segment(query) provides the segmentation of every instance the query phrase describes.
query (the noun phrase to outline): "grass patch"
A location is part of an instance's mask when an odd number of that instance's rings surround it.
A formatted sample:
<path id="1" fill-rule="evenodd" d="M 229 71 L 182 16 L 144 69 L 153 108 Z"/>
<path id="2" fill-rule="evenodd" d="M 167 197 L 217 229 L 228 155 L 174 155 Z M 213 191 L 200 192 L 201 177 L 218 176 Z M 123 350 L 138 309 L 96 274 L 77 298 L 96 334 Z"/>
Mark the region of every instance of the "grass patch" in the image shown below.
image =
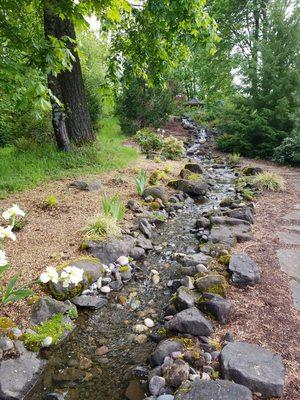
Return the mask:
<path id="1" fill-rule="evenodd" d="M 93 146 L 86 146 L 81 148 L 77 148 L 69 153 L 64 153 L 57 150 L 55 144 L 46 144 L 42 146 L 33 145 L 31 149 L 24 149 L 21 151 L 14 147 L 10 147 L 0 148 L 0 198 L 4 198 L 13 193 L 35 187 L 43 182 L 53 179 L 60 179 L 89 174 L 99 173 L 116 169 L 123 168 L 131 161 L 138 157 L 135 149 L 123 146 L 122 142 L 125 138 L 121 133 L 117 119 L 111 117 L 103 120 L 101 129 L 98 136 L 98 142 Z"/>
<path id="2" fill-rule="evenodd" d="M 260 190 L 277 191 L 281 191 L 285 189 L 285 186 L 284 181 L 282 177 L 272 172 L 264 172 L 259 174 L 254 177 L 254 183 Z"/>
<path id="3" fill-rule="evenodd" d="M 119 237 L 121 234 L 121 228 L 117 224 L 116 220 L 110 216 L 99 216 L 97 219 L 90 223 L 84 231 L 85 233 L 84 240 L 90 240 L 98 242 L 106 240 L 108 238 L 115 237 Z"/>

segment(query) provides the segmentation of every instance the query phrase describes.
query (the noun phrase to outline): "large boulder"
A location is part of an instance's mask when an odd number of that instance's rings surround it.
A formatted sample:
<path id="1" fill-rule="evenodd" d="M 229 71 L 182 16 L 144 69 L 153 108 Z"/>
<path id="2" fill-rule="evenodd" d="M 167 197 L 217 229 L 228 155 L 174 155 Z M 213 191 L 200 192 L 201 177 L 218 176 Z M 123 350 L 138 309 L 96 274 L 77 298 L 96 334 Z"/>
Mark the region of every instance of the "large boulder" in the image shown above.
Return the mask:
<path id="1" fill-rule="evenodd" d="M 34 303 L 31 309 L 31 313 L 30 320 L 33 325 L 38 325 L 44 322 L 50 318 L 57 314 L 65 314 L 75 306 L 70 305 L 72 303 L 62 302 L 46 296 L 40 299 Z"/>
<path id="2" fill-rule="evenodd" d="M 198 302 L 198 308 L 204 313 L 213 316 L 216 320 L 222 324 L 227 324 L 232 308 L 231 302 L 216 294 L 210 293 L 204 293 L 200 300 Z"/>
<path id="3" fill-rule="evenodd" d="M 181 311 L 188 308 L 194 307 L 201 297 L 201 294 L 198 293 L 184 286 L 181 286 L 177 291 L 175 297 L 174 295 L 173 303 L 178 311 Z"/>
<path id="4" fill-rule="evenodd" d="M 98 309 L 102 308 L 108 304 L 108 300 L 105 298 L 100 296 L 80 295 L 82 296 L 77 296 L 72 299 L 71 298 L 72 303 L 79 307 L 83 308 Z"/>
<path id="5" fill-rule="evenodd" d="M 243 220 L 248 222 L 252 224 L 254 223 L 254 220 L 253 211 L 251 207 L 240 207 L 242 208 L 237 208 L 230 210 L 226 212 L 226 216 L 230 217 L 230 218 Z"/>
<path id="6" fill-rule="evenodd" d="M 281 397 L 283 393 L 285 372 L 281 356 L 277 355 L 257 345 L 239 342 L 233 342 L 227 344 L 223 349 L 221 353 L 221 365 L 223 373 L 225 379 L 233 380 L 235 382 L 246 386 L 254 392 L 260 393 L 266 397 Z"/>
<path id="7" fill-rule="evenodd" d="M 208 185 L 201 179 L 197 180 L 179 179 L 178 180 L 174 180 L 169 182 L 168 185 L 169 186 L 177 190 L 179 190 L 191 196 L 203 196 L 207 193 L 208 189 Z"/>
<path id="8" fill-rule="evenodd" d="M 215 273 L 212 273 L 196 278 L 194 284 L 197 290 L 198 289 L 201 293 L 207 292 L 217 294 L 221 296 L 226 297 L 226 293 L 227 283 L 225 278 L 221 275 Z"/>
<path id="9" fill-rule="evenodd" d="M 0 361 L 0 400 L 22 400 L 35 384 L 47 361 L 39 359 L 37 353 L 28 351 L 26 350 L 21 342 L 16 342 L 16 347 L 20 355 L 18 358 L 12 358 Z"/>
<path id="10" fill-rule="evenodd" d="M 166 356 L 170 356 L 173 352 L 180 352 L 182 351 L 184 347 L 184 343 L 181 341 L 174 339 L 167 339 L 160 342 L 153 353 L 150 357 L 150 362 L 152 366 L 157 366 L 162 365 Z"/>
<path id="11" fill-rule="evenodd" d="M 107 264 L 113 263 L 122 255 L 126 256 L 130 255 L 131 251 L 135 246 L 135 240 L 132 236 L 128 235 L 123 235 L 123 237 L 119 239 L 112 239 L 108 241 L 104 242 L 100 242 L 88 241 L 85 243 L 87 251 L 95 257 L 99 259 L 102 263 Z"/>
<path id="12" fill-rule="evenodd" d="M 165 188 L 162 186 L 152 186 L 150 187 L 149 187 L 144 190 L 143 197 L 146 198 L 150 196 L 154 199 L 159 199 L 164 203 L 162 204 L 166 204 L 168 200 L 168 197 Z"/>
<path id="13" fill-rule="evenodd" d="M 175 396 L 175 400 L 252 400 L 252 396 L 251 391 L 247 388 L 241 385 L 225 380 L 216 380 L 212 381 L 196 379 L 194 382 L 185 382 L 177 391 Z"/>
<path id="14" fill-rule="evenodd" d="M 185 169 L 186 169 L 192 172 L 193 173 L 199 174 L 203 174 L 204 171 L 201 165 L 197 163 L 187 163 L 184 168 Z"/>
<path id="15" fill-rule="evenodd" d="M 237 254 L 233 254 L 231 257 L 228 269 L 231 273 L 231 278 L 232 282 L 239 286 L 250 285 L 254 285 L 260 282 L 261 278 L 261 275 L 257 265 L 246 253 L 241 253 Z"/>
<path id="16" fill-rule="evenodd" d="M 236 218 L 222 217 L 212 217 L 211 220 L 212 226 L 211 231 L 209 237 L 209 241 L 213 243 L 220 243 L 225 244 L 230 246 L 234 246 L 236 242 L 243 242 L 254 239 L 251 231 L 251 227 L 249 222 L 241 220 Z"/>
<path id="17" fill-rule="evenodd" d="M 169 321 L 166 324 L 167 329 L 178 332 L 190 334 L 196 336 L 209 336 L 213 331 L 213 327 L 210 321 L 200 312 L 198 308 L 192 307 L 178 313 Z"/>

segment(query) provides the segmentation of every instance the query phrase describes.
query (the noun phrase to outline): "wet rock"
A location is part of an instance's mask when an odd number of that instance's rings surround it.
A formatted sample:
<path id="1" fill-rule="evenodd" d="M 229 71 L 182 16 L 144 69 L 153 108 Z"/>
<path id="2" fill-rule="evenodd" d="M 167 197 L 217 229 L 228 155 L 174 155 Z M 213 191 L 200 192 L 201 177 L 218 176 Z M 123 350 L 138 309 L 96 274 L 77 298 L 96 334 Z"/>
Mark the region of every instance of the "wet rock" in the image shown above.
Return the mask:
<path id="1" fill-rule="evenodd" d="M 252 209 L 249 207 L 241 207 L 243 208 L 238 208 L 231 210 L 227 211 L 226 214 L 229 217 L 236 219 L 240 219 L 246 221 L 247 221 L 252 224 L 254 223 L 254 218 Z"/>
<path id="2" fill-rule="evenodd" d="M 156 376 L 152 377 L 149 383 L 149 391 L 152 395 L 157 396 L 164 393 L 165 387 L 165 383 L 166 383 L 164 378 L 159 376 Z"/>
<path id="3" fill-rule="evenodd" d="M 254 285 L 260 282 L 261 278 L 261 275 L 257 265 L 246 253 L 241 253 L 237 254 L 233 254 L 231 257 L 228 269 L 231 273 L 231 278 L 232 282 L 239 286 L 250 285 Z"/>
<path id="4" fill-rule="evenodd" d="M 123 235 L 122 239 L 112 239 L 106 242 L 101 242 L 99 243 L 91 241 L 86 241 L 86 250 L 95 257 L 97 257 L 102 263 L 109 264 L 114 262 L 121 256 L 128 256 L 133 248 L 135 247 L 135 239 L 131 236 L 127 235 Z"/>
<path id="5" fill-rule="evenodd" d="M 145 397 L 145 391 L 143 387 L 139 381 L 137 380 L 133 380 L 135 381 L 131 381 L 125 392 L 125 397 L 129 400 L 143 400 Z"/>
<path id="6" fill-rule="evenodd" d="M 145 218 L 143 218 L 139 220 L 139 229 L 148 239 L 152 237 L 152 227 L 148 220 Z"/>
<path id="7" fill-rule="evenodd" d="M 181 286 L 177 291 L 175 296 L 174 297 L 173 303 L 178 311 L 181 311 L 195 306 L 195 305 L 199 300 L 201 296 L 202 295 L 186 287 Z"/>
<path id="8" fill-rule="evenodd" d="M 70 187 L 75 188 L 79 190 L 87 191 L 92 192 L 100 191 L 102 189 L 102 185 L 100 181 L 96 180 L 94 181 L 75 181 L 70 184 Z"/>
<path id="9" fill-rule="evenodd" d="M 141 334 L 134 337 L 134 342 L 138 344 L 141 344 L 146 343 L 147 339 L 148 341 L 147 335 L 143 334 Z"/>
<path id="10" fill-rule="evenodd" d="M 183 382 L 184 381 L 188 379 L 189 375 L 189 371 L 190 367 L 189 366 L 185 361 L 178 359 L 177 359 L 172 363 L 162 368 L 164 378 L 165 378 L 167 385 L 172 387 L 174 388 L 178 388 Z"/>
<path id="11" fill-rule="evenodd" d="M 211 257 L 201 252 L 202 253 L 190 254 L 176 253 L 174 254 L 174 258 L 185 267 L 193 267 L 198 265 L 201 264 L 205 266 L 213 259 Z"/>
<path id="12" fill-rule="evenodd" d="M 254 392 L 258 392 L 267 397 L 280 397 L 283 395 L 284 381 L 284 367 L 281 356 L 273 353 L 257 345 L 239 342 L 232 342 L 234 343 L 229 343 L 221 350 L 221 366 L 225 379 L 229 379 L 246 386 Z"/>
<path id="13" fill-rule="evenodd" d="M 201 165 L 197 163 L 189 163 L 185 165 L 184 168 L 194 173 L 201 174 L 205 173 L 204 172 L 204 171 Z"/>
<path id="14" fill-rule="evenodd" d="M 144 321 L 145 326 L 149 328 L 155 327 L 154 326 L 154 321 L 152 319 L 148 318 L 147 317 Z"/>
<path id="15" fill-rule="evenodd" d="M 195 280 L 194 284 L 197 290 L 198 290 L 203 293 L 205 292 L 217 294 L 223 297 L 226 297 L 226 290 L 227 284 L 226 280 L 223 275 L 215 274 L 211 273 L 196 279 Z"/>
<path id="16" fill-rule="evenodd" d="M 225 225 L 217 224 L 213 225 L 209 237 L 209 241 L 213 243 L 220 243 L 231 246 L 234 246 L 236 242 L 243 242 L 248 241 L 253 239 L 253 234 L 251 233 L 251 229 L 250 224 L 246 221 L 235 219 L 236 221 L 240 221 L 240 224 L 232 225 Z"/>
<path id="17" fill-rule="evenodd" d="M 197 378 L 192 382 L 185 382 L 177 391 L 175 396 L 175 400 L 242 400 L 252 400 L 252 396 L 251 391 L 247 388 L 241 385 L 225 380 L 201 380 Z"/>
<path id="18" fill-rule="evenodd" d="M 38 358 L 37 353 L 31 352 L 26 350 L 21 342 L 16 342 L 17 351 L 21 354 L 19 358 L 13 358 L 5 360 L 1 360 L 0 367 L 0 398 L 4 400 L 7 399 L 14 400 L 23 399 L 28 392 L 36 382 L 47 361 Z"/>
<path id="19" fill-rule="evenodd" d="M 186 276 L 182 278 L 181 281 L 182 286 L 183 286 L 189 289 L 194 289 L 194 283 L 193 278 L 189 276 Z"/>
<path id="20" fill-rule="evenodd" d="M 167 329 L 175 331 L 182 333 L 187 333 L 196 336 L 208 336 L 213 332 L 213 327 L 210 321 L 204 317 L 204 316 L 196 307 L 192 307 L 182 311 L 177 314 L 169 321 L 166 324 Z"/>
<path id="21" fill-rule="evenodd" d="M 167 185 L 177 190 L 180 190 L 185 193 L 191 196 L 203 196 L 207 193 L 208 189 L 208 185 L 201 179 L 200 180 L 196 180 L 178 179 L 179 180 L 170 181 Z"/>
<path id="22" fill-rule="evenodd" d="M 140 247 L 145 250 L 151 250 L 153 247 L 151 240 L 147 239 L 144 235 L 139 235 L 136 241 L 136 246 Z"/>
<path id="23" fill-rule="evenodd" d="M 108 300 L 107 299 L 100 296 L 99 296 L 80 295 L 82 296 L 77 296 L 72 299 L 71 298 L 72 303 L 79 307 L 85 308 L 98 309 L 102 308 L 108 304 Z"/>
<path id="24" fill-rule="evenodd" d="M 56 300 L 50 297 L 44 296 L 46 297 L 41 298 L 32 305 L 31 312 L 30 320 L 32 324 L 38 325 L 42 323 L 57 314 L 66 314 L 71 308 L 72 310 L 72 305 L 61 301 Z"/>
<path id="25" fill-rule="evenodd" d="M 0 349 L 3 351 L 8 351 L 14 348 L 14 344 L 12 340 L 10 338 L 3 336 L 5 337 L 0 337 Z"/>
<path id="26" fill-rule="evenodd" d="M 136 377 L 144 379 L 147 379 L 149 371 L 148 368 L 147 368 L 143 366 L 137 366 L 133 369 L 133 373 Z"/>
<path id="27" fill-rule="evenodd" d="M 158 366 L 162 364 L 166 356 L 171 356 L 172 353 L 178 351 L 182 352 L 184 345 L 185 344 L 177 340 L 167 339 L 160 342 L 153 353 L 150 358 L 150 362 L 152 366 Z"/>
<path id="28" fill-rule="evenodd" d="M 222 324 L 226 324 L 228 321 L 231 312 L 232 306 L 231 302 L 216 294 L 210 293 L 204 293 L 200 301 L 198 302 L 198 306 L 201 311 L 206 314 L 211 315 L 219 322 Z"/>
<path id="29" fill-rule="evenodd" d="M 196 228 L 198 229 L 203 228 L 205 229 L 210 227 L 211 223 L 209 219 L 205 217 L 201 217 L 197 219 L 196 224 Z"/>
<path id="30" fill-rule="evenodd" d="M 149 187 L 144 190 L 144 192 L 143 197 L 145 198 L 149 196 L 152 196 L 153 199 L 158 199 L 162 200 L 163 204 L 166 204 L 168 200 L 168 198 L 164 187 L 160 187 L 154 186 L 153 187 Z"/>

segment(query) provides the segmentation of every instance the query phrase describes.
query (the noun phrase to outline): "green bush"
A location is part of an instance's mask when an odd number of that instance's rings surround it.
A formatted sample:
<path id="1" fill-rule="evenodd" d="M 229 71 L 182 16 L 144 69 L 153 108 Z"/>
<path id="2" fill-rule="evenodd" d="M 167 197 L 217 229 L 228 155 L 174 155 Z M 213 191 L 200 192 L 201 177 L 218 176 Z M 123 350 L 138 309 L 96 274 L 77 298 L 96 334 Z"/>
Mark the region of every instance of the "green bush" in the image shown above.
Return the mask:
<path id="1" fill-rule="evenodd" d="M 279 146 L 275 149 L 274 154 L 273 160 L 281 164 L 287 163 L 288 164 L 296 166 L 300 166 L 300 133 L 284 139 L 280 146 Z"/>
<path id="2" fill-rule="evenodd" d="M 143 153 L 156 152 L 162 149 L 164 145 L 163 139 L 161 136 L 154 132 L 146 128 L 144 128 L 140 130 L 135 134 L 134 139 L 140 146 Z"/>
<path id="3" fill-rule="evenodd" d="M 171 136 L 166 139 L 165 139 L 162 152 L 162 155 L 168 159 L 173 160 L 179 160 L 183 157 L 184 153 L 184 146 L 183 141 L 179 140 L 172 136 Z"/>

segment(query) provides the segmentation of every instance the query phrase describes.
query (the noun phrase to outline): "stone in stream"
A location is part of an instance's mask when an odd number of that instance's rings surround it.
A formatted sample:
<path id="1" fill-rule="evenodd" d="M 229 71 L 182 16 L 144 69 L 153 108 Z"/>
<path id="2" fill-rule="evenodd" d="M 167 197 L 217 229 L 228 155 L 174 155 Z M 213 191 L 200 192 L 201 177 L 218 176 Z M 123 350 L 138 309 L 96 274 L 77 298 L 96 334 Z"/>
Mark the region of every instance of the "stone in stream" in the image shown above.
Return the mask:
<path id="1" fill-rule="evenodd" d="M 201 380 L 197 378 L 192 382 L 188 382 L 183 383 L 177 391 L 175 396 L 175 400 L 242 400 L 252 400 L 252 394 L 250 390 L 244 386 L 225 380 Z"/>
<path id="2" fill-rule="evenodd" d="M 148 220 L 145 218 L 141 218 L 139 221 L 139 229 L 148 239 L 152 237 L 152 227 Z"/>
<path id="3" fill-rule="evenodd" d="M 176 260 L 177 261 L 185 267 L 194 267 L 200 264 L 204 265 L 205 267 L 212 259 L 213 258 L 209 256 L 204 254 L 205 253 L 199 252 L 201 253 L 191 254 L 175 253 L 173 256 Z"/>
<path id="4" fill-rule="evenodd" d="M 102 308 L 108 304 L 108 300 L 107 299 L 100 296 L 99 296 L 80 295 L 82 296 L 77 296 L 72 299 L 71 300 L 72 303 L 79 307 L 85 308 L 98 309 Z"/>
<path id="5" fill-rule="evenodd" d="M 231 302 L 216 294 L 210 293 L 204 293 L 200 300 L 197 304 L 198 307 L 203 313 L 211 315 L 219 322 L 222 324 L 226 324 L 227 323 L 232 310 L 232 306 Z"/>
<path id="6" fill-rule="evenodd" d="M 22 400 L 36 382 L 47 361 L 39 359 L 37 353 L 28 351 L 24 347 L 22 342 L 16 341 L 16 350 L 20 353 L 20 357 L 16 358 L 11 358 L 6 360 L 2 360 L 0 364 L 0 399 L 7 400 Z"/>
<path id="7" fill-rule="evenodd" d="M 239 286 L 250 285 L 254 285 L 260 282 L 261 278 L 261 275 L 257 265 L 246 253 L 241 253 L 237 254 L 233 254 L 230 259 L 229 267 L 228 267 L 231 274 L 231 278 L 232 282 Z"/>
<path id="8" fill-rule="evenodd" d="M 197 229 L 202 228 L 209 228 L 211 224 L 210 220 L 208 218 L 201 216 L 203 217 L 198 218 L 196 222 L 196 227 Z"/>
<path id="9" fill-rule="evenodd" d="M 247 221 L 252 224 L 254 223 L 254 218 L 252 209 L 249 207 L 243 207 L 239 208 L 236 208 L 232 210 L 226 211 L 225 215 L 231 218 L 238 219 L 242 220 Z"/>
<path id="10" fill-rule="evenodd" d="M 165 385 L 166 383 L 164 378 L 159 376 L 153 376 L 150 381 L 149 384 L 149 390 L 152 395 L 157 396 L 164 393 L 165 391 Z"/>
<path id="11" fill-rule="evenodd" d="M 163 364 L 165 357 L 170 356 L 174 352 L 178 351 L 182 351 L 184 347 L 184 343 L 175 339 L 167 339 L 160 342 L 150 357 L 150 362 L 151 366 L 158 366 L 162 364 Z"/>
<path id="12" fill-rule="evenodd" d="M 191 196 L 203 196 L 207 193 L 208 189 L 208 185 L 201 179 L 197 180 L 179 179 L 178 180 L 174 180 L 169 182 L 168 185 L 169 186 L 177 190 L 183 191 L 185 193 Z"/>
<path id="13" fill-rule="evenodd" d="M 194 284 L 196 289 L 200 291 L 202 293 L 207 292 L 217 294 L 223 297 L 226 297 L 226 293 L 227 283 L 225 278 L 221 275 L 214 273 L 210 273 L 195 279 Z"/>
<path id="14" fill-rule="evenodd" d="M 209 336 L 213 331 L 213 326 L 209 320 L 195 307 L 191 307 L 176 314 L 171 320 L 166 323 L 166 328 L 172 331 L 175 331 L 181 333 L 185 333 L 190 334 L 196 336 Z"/>
<path id="15" fill-rule="evenodd" d="M 174 297 L 173 302 L 173 303 L 178 311 L 181 311 L 191 307 L 194 307 L 201 297 L 201 294 L 197 293 L 197 292 L 187 288 L 188 287 L 181 286 L 177 291 Z"/>
<path id="16" fill-rule="evenodd" d="M 136 240 L 136 246 L 140 247 L 145 250 L 151 250 L 153 247 L 152 242 L 143 235 L 139 235 Z"/>
<path id="17" fill-rule="evenodd" d="M 201 174 L 203 174 L 204 171 L 201 165 L 197 163 L 189 163 L 184 166 L 184 169 L 186 169 L 194 173 Z"/>
<path id="18" fill-rule="evenodd" d="M 65 398 L 65 394 L 61 393 L 52 392 L 54 393 L 49 393 L 45 396 L 44 400 L 64 400 Z"/>
<path id="19" fill-rule="evenodd" d="M 70 303 L 59 301 L 47 296 L 41 298 L 32 305 L 30 319 L 31 323 L 37 325 L 42 323 L 57 314 L 65 314 L 74 307 Z"/>
<path id="20" fill-rule="evenodd" d="M 216 223 L 212 225 L 211 231 L 209 237 L 209 242 L 216 243 L 220 243 L 228 245 L 232 247 L 238 242 L 243 242 L 248 241 L 253 239 L 253 235 L 251 231 L 251 227 L 249 222 L 237 219 L 230 219 L 236 221 L 240 221 L 234 225 L 226 224 L 224 219 L 224 224 Z"/>
<path id="21" fill-rule="evenodd" d="M 189 372 L 190 368 L 189 364 L 184 361 L 180 359 L 176 359 L 175 361 L 170 364 L 162 367 L 162 372 L 168 386 L 170 386 L 173 388 L 178 388 L 183 382 L 183 381 L 187 380 L 189 376 Z"/>
<path id="22" fill-rule="evenodd" d="M 114 262 L 121 256 L 128 256 L 133 248 L 135 247 L 135 239 L 131 236 L 127 235 L 123 235 L 121 239 L 112 239 L 106 242 L 98 242 L 88 241 L 85 243 L 87 251 L 95 257 L 105 264 L 109 264 Z"/>
<path id="23" fill-rule="evenodd" d="M 222 349 L 220 357 L 222 370 L 225 378 L 246 386 L 254 392 L 260 393 L 266 397 L 281 397 L 283 394 L 285 371 L 281 356 L 273 353 L 257 345 L 239 342 L 232 342 L 234 343 L 229 343 Z"/>

